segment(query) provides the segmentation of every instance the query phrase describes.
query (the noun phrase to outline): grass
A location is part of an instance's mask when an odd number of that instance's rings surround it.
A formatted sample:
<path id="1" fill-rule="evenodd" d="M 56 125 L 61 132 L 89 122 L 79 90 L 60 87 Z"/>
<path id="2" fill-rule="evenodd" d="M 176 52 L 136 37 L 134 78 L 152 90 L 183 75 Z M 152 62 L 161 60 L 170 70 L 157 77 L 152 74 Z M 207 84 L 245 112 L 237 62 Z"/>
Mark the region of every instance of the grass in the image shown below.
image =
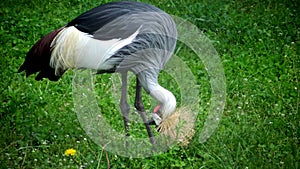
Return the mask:
<path id="1" fill-rule="evenodd" d="M 183 18 L 198 26 L 211 40 L 222 60 L 226 76 L 227 86 L 227 100 L 225 110 L 218 129 L 207 142 L 201 145 L 196 137 L 188 147 L 174 147 L 169 151 L 160 155 L 141 159 L 126 158 L 108 152 L 107 157 L 110 161 L 110 168 L 300 168 L 300 151 L 299 147 L 300 125 L 299 109 L 300 101 L 300 92 L 299 77 L 300 71 L 299 34 L 300 20 L 298 14 L 300 4 L 296 1 L 272 0 L 261 2 L 256 0 L 240 1 L 174 1 L 162 0 L 158 1 L 144 1 L 151 3 L 172 14 Z M 81 13 L 106 1 L 87 0 L 67 1 L 58 1 L 54 0 L 46 1 L 5 0 L 0 5 L 0 22 L 1 50 L 0 65 L 1 69 L 0 94 L 1 101 L 0 112 L 0 128 L 1 132 L 0 143 L 0 163 L 3 168 L 80 168 L 108 168 L 106 153 L 90 139 L 80 126 L 73 108 L 72 93 L 72 71 L 67 72 L 61 80 L 56 83 L 47 80 L 36 82 L 33 77 L 25 78 L 24 74 L 17 74 L 17 70 L 23 61 L 28 50 L 40 37 L 53 30 L 60 27 Z M 178 56 L 182 58 L 191 69 L 200 86 L 201 110 L 207 112 L 209 108 L 210 89 L 208 76 L 201 62 L 191 58 L 195 57 L 193 53 L 183 45 L 178 44 Z M 109 97 L 102 102 L 103 108 L 109 112 L 114 113 L 114 106 Z M 69 148 L 77 149 L 77 155 L 73 157 L 64 156 L 64 151 Z M 105 75 L 98 78 L 101 83 L 110 84 L 109 77 Z M 198 116 L 197 130 L 200 131 L 205 117 Z M 160 81 L 162 85 L 171 86 L 168 81 L 163 79 L 168 75 L 162 74 Z M 99 92 L 105 93 L 105 88 L 99 84 Z M 121 122 L 116 120 L 111 120 L 115 125 Z M 139 132 L 133 129 L 132 134 Z M 177 95 L 176 89 L 171 90 Z M 116 125 L 121 130 L 122 126 Z"/>

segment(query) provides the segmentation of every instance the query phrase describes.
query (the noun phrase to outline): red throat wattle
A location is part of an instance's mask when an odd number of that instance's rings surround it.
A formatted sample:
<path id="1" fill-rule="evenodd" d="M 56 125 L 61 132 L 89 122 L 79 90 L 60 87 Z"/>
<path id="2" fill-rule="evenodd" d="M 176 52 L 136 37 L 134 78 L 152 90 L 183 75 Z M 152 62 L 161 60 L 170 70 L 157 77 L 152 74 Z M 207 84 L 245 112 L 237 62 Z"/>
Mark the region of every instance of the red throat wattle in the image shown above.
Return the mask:
<path id="1" fill-rule="evenodd" d="M 160 105 L 158 105 L 154 108 L 153 113 L 157 113 L 159 111 L 160 107 Z"/>

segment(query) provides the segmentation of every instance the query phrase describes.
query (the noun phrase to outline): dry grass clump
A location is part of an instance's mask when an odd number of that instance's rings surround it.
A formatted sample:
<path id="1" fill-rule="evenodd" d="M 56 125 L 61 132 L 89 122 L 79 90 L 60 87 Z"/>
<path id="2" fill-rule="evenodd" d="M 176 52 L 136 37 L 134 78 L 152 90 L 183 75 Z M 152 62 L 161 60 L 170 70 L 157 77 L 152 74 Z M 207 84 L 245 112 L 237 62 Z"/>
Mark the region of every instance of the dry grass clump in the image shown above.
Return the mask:
<path id="1" fill-rule="evenodd" d="M 191 110 L 192 109 L 190 109 L 186 107 L 182 107 L 177 109 L 175 113 L 174 113 L 163 121 L 161 123 L 157 128 L 158 132 L 163 136 L 167 137 L 171 143 L 177 142 L 178 144 L 183 146 L 187 146 L 194 135 L 195 134 L 194 125 L 195 120 L 195 116 Z"/>

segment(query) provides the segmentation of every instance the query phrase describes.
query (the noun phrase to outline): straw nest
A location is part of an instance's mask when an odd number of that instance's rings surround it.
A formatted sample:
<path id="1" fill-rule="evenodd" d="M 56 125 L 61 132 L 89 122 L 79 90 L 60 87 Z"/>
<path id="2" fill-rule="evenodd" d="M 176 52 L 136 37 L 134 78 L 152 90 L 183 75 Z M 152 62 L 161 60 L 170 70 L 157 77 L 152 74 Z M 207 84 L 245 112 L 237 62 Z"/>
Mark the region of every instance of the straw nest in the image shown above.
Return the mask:
<path id="1" fill-rule="evenodd" d="M 186 107 L 182 107 L 177 109 L 175 113 L 174 113 L 170 116 L 162 121 L 160 125 L 157 128 L 158 132 L 163 136 L 167 138 L 169 142 L 173 143 L 177 143 L 182 146 L 187 146 L 194 135 L 195 133 L 194 126 L 195 118 L 193 113 L 192 110 Z"/>

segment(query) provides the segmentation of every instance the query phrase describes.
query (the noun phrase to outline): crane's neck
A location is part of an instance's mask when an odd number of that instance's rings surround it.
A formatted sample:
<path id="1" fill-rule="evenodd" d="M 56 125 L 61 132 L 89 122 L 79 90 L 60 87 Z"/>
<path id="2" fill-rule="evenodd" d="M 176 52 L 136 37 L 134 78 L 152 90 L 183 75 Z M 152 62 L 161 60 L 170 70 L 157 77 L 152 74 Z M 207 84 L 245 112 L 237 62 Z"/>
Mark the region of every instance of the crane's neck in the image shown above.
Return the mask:
<path id="1" fill-rule="evenodd" d="M 157 113 L 153 113 L 153 118 L 156 124 L 159 125 L 161 121 L 162 121 L 174 113 L 176 108 L 176 99 L 174 95 L 169 91 L 163 87 L 159 85 L 158 81 L 158 77 L 160 70 L 161 69 L 152 68 L 148 68 L 143 71 L 138 73 L 137 76 L 141 84 L 147 93 L 151 95 L 152 97 L 158 101 L 159 105 L 160 118 L 159 116 L 158 118 Z"/>

